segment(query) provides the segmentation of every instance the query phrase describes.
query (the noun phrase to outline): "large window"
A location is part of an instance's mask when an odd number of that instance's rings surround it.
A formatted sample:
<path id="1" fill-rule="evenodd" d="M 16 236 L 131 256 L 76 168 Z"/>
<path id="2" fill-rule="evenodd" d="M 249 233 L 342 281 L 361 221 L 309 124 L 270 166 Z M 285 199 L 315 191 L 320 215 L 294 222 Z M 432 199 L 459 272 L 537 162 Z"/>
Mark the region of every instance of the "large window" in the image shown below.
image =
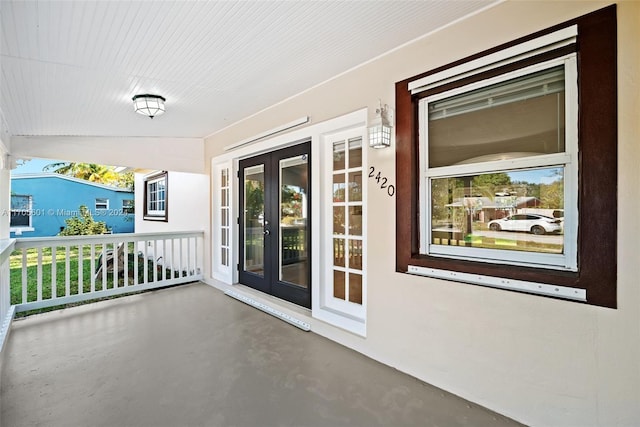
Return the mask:
<path id="1" fill-rule="evenodd" d="M 168 180 L 167 179 L 167 171 L 145 178 L 144 214 L 144 220 L 168 221 L 167 202 L 168 198 L 167 189 Z"/>
<path id="2" fill-rule="evenodd" d="M 492 262 L 503 262 L 576 271 L 577 215 L 577 118 L 578 105 L 575 53 L 423 98 L 419 105 L 421 168 L 421 234 L 420 253 Z M 563 212 L 561 218 L 554 217 L 552 212 Z"/>
<path id="3" fill-rule="evenodd" d="M 397 271 L 576 300 L 609 307 L 616 307 L 616 181 L 617 177 L 616 76 L 616 14 L 613 6 L 442 67 L 396 84 L 397 145 Z"/>

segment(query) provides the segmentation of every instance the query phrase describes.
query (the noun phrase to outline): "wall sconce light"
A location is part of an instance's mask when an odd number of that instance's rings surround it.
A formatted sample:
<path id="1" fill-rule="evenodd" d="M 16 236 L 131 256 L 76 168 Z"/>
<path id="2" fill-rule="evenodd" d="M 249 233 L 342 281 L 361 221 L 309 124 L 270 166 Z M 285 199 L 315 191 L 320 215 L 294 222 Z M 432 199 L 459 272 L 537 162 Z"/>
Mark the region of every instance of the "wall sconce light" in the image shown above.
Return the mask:
<path id="1" fill-rule="evenodd" d="M 153 119 L 154 116 L 159 116 L 165 112 L 165 103 L 166 99 L 163 97 L 158 95 L 144 94 L 136 95 L 132 98 L 134 104 L 134 108 L 135 112 L 140 114 L 145 115 Z"/>
<path id="2" fill-rule="evenodd" d="M 378 149 L 381 148 L 385 148 L 390 146 L 391 138 L 391 130 L 392 126 L 389 117 L 390 110 L 387 105 L 382 106 L 380 101 L 379 106 L 376 110 L 376 118 L 371 123 L 369 127 L 369 143 L 370 147 Z"/>

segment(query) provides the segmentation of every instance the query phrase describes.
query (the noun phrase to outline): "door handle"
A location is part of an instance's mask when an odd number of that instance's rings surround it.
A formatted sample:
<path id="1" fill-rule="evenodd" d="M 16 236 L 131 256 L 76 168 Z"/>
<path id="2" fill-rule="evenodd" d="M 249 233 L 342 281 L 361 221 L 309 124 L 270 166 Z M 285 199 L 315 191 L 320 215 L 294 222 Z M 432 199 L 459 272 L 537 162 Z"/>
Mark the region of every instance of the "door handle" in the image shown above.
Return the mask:
<path id="1" fill-rule="evenodd" d="M 263 234 L 266 235 L 270 235 L 270 230 L 267 229 L 263 231 Z"/>

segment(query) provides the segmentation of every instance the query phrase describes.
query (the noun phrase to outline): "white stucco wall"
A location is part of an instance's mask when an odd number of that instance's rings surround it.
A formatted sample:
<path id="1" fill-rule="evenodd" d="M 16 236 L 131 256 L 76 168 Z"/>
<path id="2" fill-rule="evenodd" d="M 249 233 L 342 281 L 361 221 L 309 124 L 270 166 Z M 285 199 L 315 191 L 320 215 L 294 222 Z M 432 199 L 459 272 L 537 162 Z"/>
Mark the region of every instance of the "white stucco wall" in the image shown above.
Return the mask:
<path id="1" fill-rule="evenodd" d="M 168 222 L 143 220 L 144 206 L 144 179 L 147 174 L 135 173 L 135 233 L 170 232 L 204 230 L 208 228 L 209 216 L 209 175 L 168 171 Z"/>
<path id="2" fill-rule="evenodd" d="M 198 260 L 204 271 L 209 271 L 209 243 L 209 225 L 210 212 L 209 195 L 209 175 L 169 171 L 167 188 L 168 206 L 168 222 L 143 220 L 144 204 L 144 179 L 149 174 L 135 173 L 135 233 L 147 233 L 193 231 L 205 231 L 204 240 L 198 244 L 199 255 Z M 155 258 L 163 256 L 162 248 L 158 246 Z M 182 258 L 186 265 L 186 248 Z M 151 256 L 151 248 L 147 248 L 147 255 Z"/>
<path id="3" fill-rule="evenodd" d="M 636 218 L 640 207 L 640 147 L 638 143 L 640 100 L 640 2 L 623 1 L 618 6 L 619 163 L 618 202 L 618 310 L 607 309 L 530 295 L 395 273 L 395 201 L 379 191 L 370 191 L 366 204 L 368 215 L 368 299 L 367 338 L 361 338 L 328 326 L 319 326 L 316 331 L 398 369 L 527 424 L 545 426 L 640 426 L 640 297 L 638 237 L 640 226 Z M 222 148 L 305 115 L 317 123 L 367 106 L 373 115 L 378 100 L 393 106 L 395 82 L 601 8 L 611 2 L 512 2 L 508 1 L 463 20 L 263 112 L 208 138 L 205 142 L 205 165 L 222 152 Z M 369 164 L 392 179 L 395 172 L 395 154 L 393 149 L 369 151 Z"/>

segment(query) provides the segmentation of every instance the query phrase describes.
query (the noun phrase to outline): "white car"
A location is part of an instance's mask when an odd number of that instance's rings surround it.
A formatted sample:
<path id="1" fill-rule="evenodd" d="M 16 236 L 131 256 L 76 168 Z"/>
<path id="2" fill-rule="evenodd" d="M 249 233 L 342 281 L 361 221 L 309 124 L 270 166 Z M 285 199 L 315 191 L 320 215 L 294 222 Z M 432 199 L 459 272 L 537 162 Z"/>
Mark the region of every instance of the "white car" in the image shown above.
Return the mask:
<path id="1" fill-rule="evenodd" d="M 497 231 L 518 231 L 529 232 L 537 235 L 541 235 L 549 233 L 560 233 L 562 230 L 562 220 L 560 219 L 537 214 L 516 214 L 497 220 L 493 220 L 488 223 L 490 230 Z"/>

